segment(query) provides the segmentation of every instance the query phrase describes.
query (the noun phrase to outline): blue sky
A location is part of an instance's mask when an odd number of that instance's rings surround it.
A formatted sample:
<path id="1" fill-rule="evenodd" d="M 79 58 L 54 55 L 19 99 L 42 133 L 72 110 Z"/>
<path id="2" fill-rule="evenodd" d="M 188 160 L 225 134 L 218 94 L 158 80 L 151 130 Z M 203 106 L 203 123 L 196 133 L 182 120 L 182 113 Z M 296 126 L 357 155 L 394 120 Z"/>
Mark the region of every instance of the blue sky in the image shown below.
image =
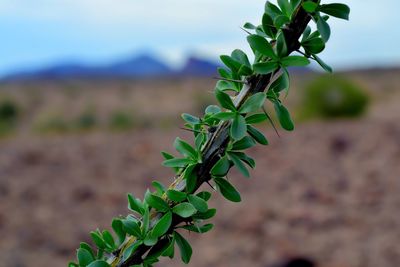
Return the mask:
<path id="1" fill-rule="evenodd" d="M 135 55 L 144 51 L 149 51 L 157 54 L 173 65 L 180 65 L 187 54 L 193 53 L 215 59 L 219 54 L 228 53 L 235 48 L 247 49 L 244 33 L 238 28 L 246 21 L 258 23 L 263 10 L 264 1 L 255 0 L 144 0 L 0 0 L 0 75 L 17 70 L 34 68 L 61 62 L 77 61 L 92 64 L 105 63 Z M 321 56 L 336 69 L 343 68 L 400 65 L 399 45 L 400 41 L 399 16 L 400 4 L 399 0 L 342 0 L 352 8 L 350 22 L 335 19 L 331 21 L 333 33 L 327 49 Z"/>

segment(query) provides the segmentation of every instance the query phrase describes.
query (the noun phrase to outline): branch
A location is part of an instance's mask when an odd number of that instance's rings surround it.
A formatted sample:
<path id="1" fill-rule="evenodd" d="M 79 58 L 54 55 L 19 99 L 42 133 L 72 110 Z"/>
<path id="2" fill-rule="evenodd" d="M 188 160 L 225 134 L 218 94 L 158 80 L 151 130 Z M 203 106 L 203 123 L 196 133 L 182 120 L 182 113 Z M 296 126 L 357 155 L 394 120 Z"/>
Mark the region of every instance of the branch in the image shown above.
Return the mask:
<path id="1" fill-rule="evenodd" d="M 263 134 L 251 125 L 269 119 L 275 130 L 274 124 L 263 107 L 267 99 L 273 104 L 280 124 L 283 129 L 291 131 L 294 127 L 290 114 L 280 99 L 280 92 L 290 88 L 288 66 L 304 66 L 310 63 L 309 56 L 289 56 L 293 52 L 301 48 L 326 70 L 331 72 L 331 68 L 316 55 L 323 51 L 330 34 L 330 28 L 326 21 L 328 16 L 321 16 L 320 12 L 348 20 L 350 9 L 344 4 L 321 5 L 319 0 L 305 0 L 295 1 L 281 0 L 278 7 L 268 1 L 261 25 L 257 27 L 250 23 L 246 23 L 248 29 L 257 32 L 246 37 L 256 59 L 252 65 L 247 55 L 239 49 L 234 50 L 230 56 L 226 55 L 221 56 L 221 60 L 229 69 L 219 69 L 222 79 L 230 82 L 230 87 L 216 85 L 215 96 L 223 110 L 218 106 L 212 105 L 207 108 L 204 116 L 199 118 L 189 114 L 182 114 L 182 118 L 187 122 L 184 129 L 193 132 L 195 137 L 195 147 L 177 137 L 173 145 L 184 158 L 177 158 L 165 152 L 161 153 L 166 158 L 163 165 L 174 169 L 177 174 L 167 191 L 160 182 L 153 182 L 156 192 L 147 191 L 143 202 L 128 194 L 129 208 L 141 216 L 131 214 L 123 218 L 114 218 L 112 227 L 118 238 L 117 242 L 108 230 L 102 232 L 98 231 L 90 233 L 97 248 L 96 254 L 87 243 L 81 243 L 77 253 L 78 263 L 70 263 L 69 267 L 85 266 L 90 267 L 151 267 L 162 256 L 173 257 L 174 243 L 178 244 L 183 262 L 188 263 L 192 254 L 191 246 L 176 229 L 182 228 L 195 232 L 204 233 L 212 228 L 213 224 L 196 225 L 215 215 L 215 209 L 208 209 L 207 201 L 211 196 L 210 192 L 195 193 L 203 183 L 207 183 L 215 190 L 210 181 L 216 184 L 218 190 L 226 199 L 238 203 L 241 199 L 239 192 L 228 182 L 227 175 L 232 166 L 236 166 L 245 176 L 250 176 L 245 164 L 254 169 L 255 161 L 241 151 L 258 144 L 268 145 L 268 141 Z M 317 31 L 311 32 L 311 28 L 307 26 L 312 18 L 317 24 Z M 224 90 L 234 90 L 236 95 L 233 100 Z M 262 109 L 265 113 L 257 113 Z M 298 42 L 302 34 L 302 41 Z"/>
<path id="2" fill-rule="evenodd" d="M 227 147 L 229 140 L 229 133 L 230 121 L 222 122 L 204 147 L 202 152 L 203 160 L 197 171 L 198 180 L 194 192 L 204 183 L 211 179 L 210 170 L 224 153 Z M 287 28 L 284 31 L 286 42 L 288 46 L 288 54 L 298 49 L 300 45 L 298 41 L 305 28 L 310 21 L 310 17 L 300 5 L 294 16 L 294 18 Z M 257 75 L 251 76 L 248 80 L 248 84 L 244 84 L 240 92 L 234 100 L 234 104 L 238 109 L 248 97 L 258 92 L 263 92 L 271 82 L 272 74 L 267 75 Z M 143 245 L 125 262 L 121 262 L 123 250 L 127 247 L 127 244 L 133 244 L 135 237 L 130 237 L 130 238 L 119 251 L 116 256 L 112 256 L 110 262 L 112 267 L 129 267 L 129 266 L 142 263 L 142 256 L 152 248 Z M 170 185 L 169 189 L 173 189 L 179 191 L 185 191 L 186 181 L 183 177 L 183 174 L 178 177 L 176 177 L 174 182 Z M 172 229 L 177 225 L 183 221 L 178 218 L 174 218 L 174 222 L 171 227 Z M 156 222 L 161 214 L 160 214 L 153 210 L 152 216 Z M 312 1 L 317 2 L 317 0 Z"/>

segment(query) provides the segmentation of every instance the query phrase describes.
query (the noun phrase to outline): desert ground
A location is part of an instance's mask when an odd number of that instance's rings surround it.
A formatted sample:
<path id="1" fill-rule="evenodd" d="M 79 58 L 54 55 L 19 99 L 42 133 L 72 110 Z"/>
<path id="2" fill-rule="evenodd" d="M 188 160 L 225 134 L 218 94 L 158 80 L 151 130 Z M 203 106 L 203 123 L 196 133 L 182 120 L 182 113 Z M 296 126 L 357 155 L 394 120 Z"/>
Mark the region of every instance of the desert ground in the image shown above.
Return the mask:
<path id="1" fill-rule="evenodd" d="M 112 217 L 128 214 L 126 195 L 129 191 L 140 198 L 155 178 L 167 184 L 173 181 L 173 173 L 162 165 L 161 150 L 173 152 L 172 143 L 176 136 L 189 139 L 191 134 L 178 128 L 183 125 L 179 117 L 183 111 L 198 115 L 207 104 L 213 103 L 212 91 L 215 79 L 169 79 L 153 81 L 83 81 L 46 81 L 7 83 L 0 84 L 0 97 L 14 99 L 20 107 L 18 122 L 14 130 L 0 138 L 0 267 L 65 266 L 73 258 L 80 241 L 90 242 L 89 232 L 97 228 L 109 230 Z M 253 147 L 249 152 L 256 160 L 257 166 L 248 180 L 235 171 L 228 177 L 242 193 L 242 203 L 229 203 L 215 192 L 211 202 L 218 211 L 214 220 L 215 228 L 205 235 L 186 234 L 194 249 L 191 266 L 200 267 L 250 266 L 270 267 L 287 258 L 300 256 L 312 259 L 321 267 L 400 267 L 400 70 L 389 70 L 367 70 L 342 73 L 363 87 L 372 99 L 366 114 L 360 118 L 327 120 L 316 119 L 299 120 L 293 133 L 280 130 L 280 138 L 268 124 L 261 127 L 270 141 L 270 145 Z M 314 74 L 294 76 L 293 86 L 286 101 L 294 114 L 301 106 L 303 88 L 314 78 Z M 76 129 L 74 122 L 85 112 L 96 115 L 96 126 Z M 131 115 L 121 123 L 109 123 L 110 117 L 117 112 Z M 157 266 L 183 266 L 178 257 L 173 260 L 164 260 Z"/>

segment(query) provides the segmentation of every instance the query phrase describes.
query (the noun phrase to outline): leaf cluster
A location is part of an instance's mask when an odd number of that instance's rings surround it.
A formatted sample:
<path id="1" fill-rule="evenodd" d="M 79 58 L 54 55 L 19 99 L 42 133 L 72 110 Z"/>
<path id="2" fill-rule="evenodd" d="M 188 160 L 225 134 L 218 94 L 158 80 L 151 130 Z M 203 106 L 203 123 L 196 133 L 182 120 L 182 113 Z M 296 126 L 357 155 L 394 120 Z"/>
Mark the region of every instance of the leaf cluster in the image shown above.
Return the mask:
<path id="1" fill-rule="evenodd" d="M 184 230 L 203 234 L 213 229 L 213 224 L 204 222 L 216 215 L 216 209 L 209 208 L 210 192 L 206 191 L 196 193 L 200 183 L 199 170 L 205 161 L 205 151 L 224 127 L 228 129 L 228 140 L 209 169 L 207 182 L 226 199 L 233 202 L 241 202 L 240 193 L 228 178 L 229 171 L 233 167 L 246 177 L 250 177 L 250 169 L 256 168 L 255 160 L 245 152 L 257 144 L 268 145 L 268 138 L 255 126 L 266 121 L 275 126 L 271 117 L 266 111 L 265 105 L 271 104 L 281 127 L 288 131 L 294 130 L 294 123 L 281 98 L 282 91 L 288 93 L 290 86 L 289 67 L 307 66 L 313 59 L 327 71 L 331 71 L 330 67 L 316 55 L 323 51 L 331 33 L 328 22 L 329 16 L 345 19 L 349 18 L 349 8 L 342 4 L 322 4 L 318 1 L 290 0 L 278 0 L 276 5 L 267 0 L 259 26 L 247 22 L 244 26 L 247 35 L 247 40 L 252 52 L 251 57 L 241 50 L 236 49 L 229 55 L 222 55 L 221 60 L 226 66 L 218 69 L 220 76 L 215 88 L 215 96 L 219 105 L 209 105 L 202 116 L 197 116 L 186 113 L 182 114 L 185 129 L 193 132 L 193 141 L 185 141 L 179 137 L 175 139 L 174 146 L 179 156 L 166 152 L 161 152 L 164 158 L 163 165 L 172 169 L 176 175 L 176 179 L 185 182 L 183 188 L 175 182 L 168 188 L 158 181 L 152 183 L 153 191 L 147 190 L 142 200 L 128 193 L 128 207 L 131 212 L 128 216 L 115 218 L 111 224 L 113 232 L 96 230 L 90 233 L 95 249 L 87 243 L 81 243 L 77 253 L 77 263 L 70 263 L 69 267 L 145 266 L 153 266 L 161 256 L 173 258 L 175 254 L 175 246 L 179 249 L 182 261 L 188 264 L 192 254 L 192 248 L 180 231 Z M 312 32 L 310 27 L 305 28 L 299 41 L 300 47 L 292 56 L 285 33 L 300 10 L 306 12 L 317 25 L 317 30 Z M 239 102 L 237 96 L 249 86 L 254 77 L 270 76 L 270 83 L 265 91 L 251 94 Z M 140 256 L 140 263 L 131 264 L 131 258 Z M 144 253 L 139 251 L 144 247 Z"/>

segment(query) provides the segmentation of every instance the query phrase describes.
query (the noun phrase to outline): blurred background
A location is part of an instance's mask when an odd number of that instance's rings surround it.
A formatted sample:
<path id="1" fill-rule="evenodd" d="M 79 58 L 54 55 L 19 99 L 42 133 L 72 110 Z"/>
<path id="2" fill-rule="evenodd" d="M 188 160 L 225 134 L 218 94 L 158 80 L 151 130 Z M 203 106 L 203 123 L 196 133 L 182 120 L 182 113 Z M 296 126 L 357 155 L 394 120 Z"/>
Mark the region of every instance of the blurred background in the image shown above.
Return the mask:
<path id="1" fill-rule="evenodd" d="M 0 208 L 0 266 L 14 267 L 37 266 L 64 266 L 75 257 L 75 249 L 81 241 L 89 241 L 89 232 L 98 228 L 109 228 L 113 216 L 128 214 L 126 196 L 129 191 L 140 197 L 155 178 L 169 184 L 174 176 L 169 169 L 161 167 L 161 150 L 173 151 L 172 143 L 176 136 L 189 139 L 190 134 L 179 129 L 183 124 L 179 117 L 182 112 L 200 115 L 206 106 L 214 103 L 213 91 L 219 54 L 229 54 L 235 47 L 249 51 L 244 32 L 239 29 L 246 21 L 258 24 L 263 11 L 264 1 L 130 0 L 57 0 L 1 0 L 0 5 Z M 259 146 L 249 151 L 258 164 L 249 181 L 234 172 L 231 178 L 242 193 L 242 203 L 232 204 L 215 194 L 211 203 L 218 211 L 213 232 L 201 236 L 187 235 L 192 242 L 194 250 L 191 266 L 281 266 L 282 262 L 295 257 L 302 257 L 322 267 L 391 267 L 400 265 L 400 123 L 400 63 L 398 18 L 399 2 L 395 0 L 344 0 L 352 9 L 349 23 L 331 18 L 332 35 L 322 58 L 335 69 L 335 75 L 326 75 L 316 66 L 291 71 L 293 81 L 289 96 L 284 100 L 295 117 L 296 131 L 289 133 L 280 130 L 280 139 L 269 125 L 260 126 L 271 142 L 267 148 Z M 182 266 L 178 259 L 163 261 L 159 266 Z"/>

